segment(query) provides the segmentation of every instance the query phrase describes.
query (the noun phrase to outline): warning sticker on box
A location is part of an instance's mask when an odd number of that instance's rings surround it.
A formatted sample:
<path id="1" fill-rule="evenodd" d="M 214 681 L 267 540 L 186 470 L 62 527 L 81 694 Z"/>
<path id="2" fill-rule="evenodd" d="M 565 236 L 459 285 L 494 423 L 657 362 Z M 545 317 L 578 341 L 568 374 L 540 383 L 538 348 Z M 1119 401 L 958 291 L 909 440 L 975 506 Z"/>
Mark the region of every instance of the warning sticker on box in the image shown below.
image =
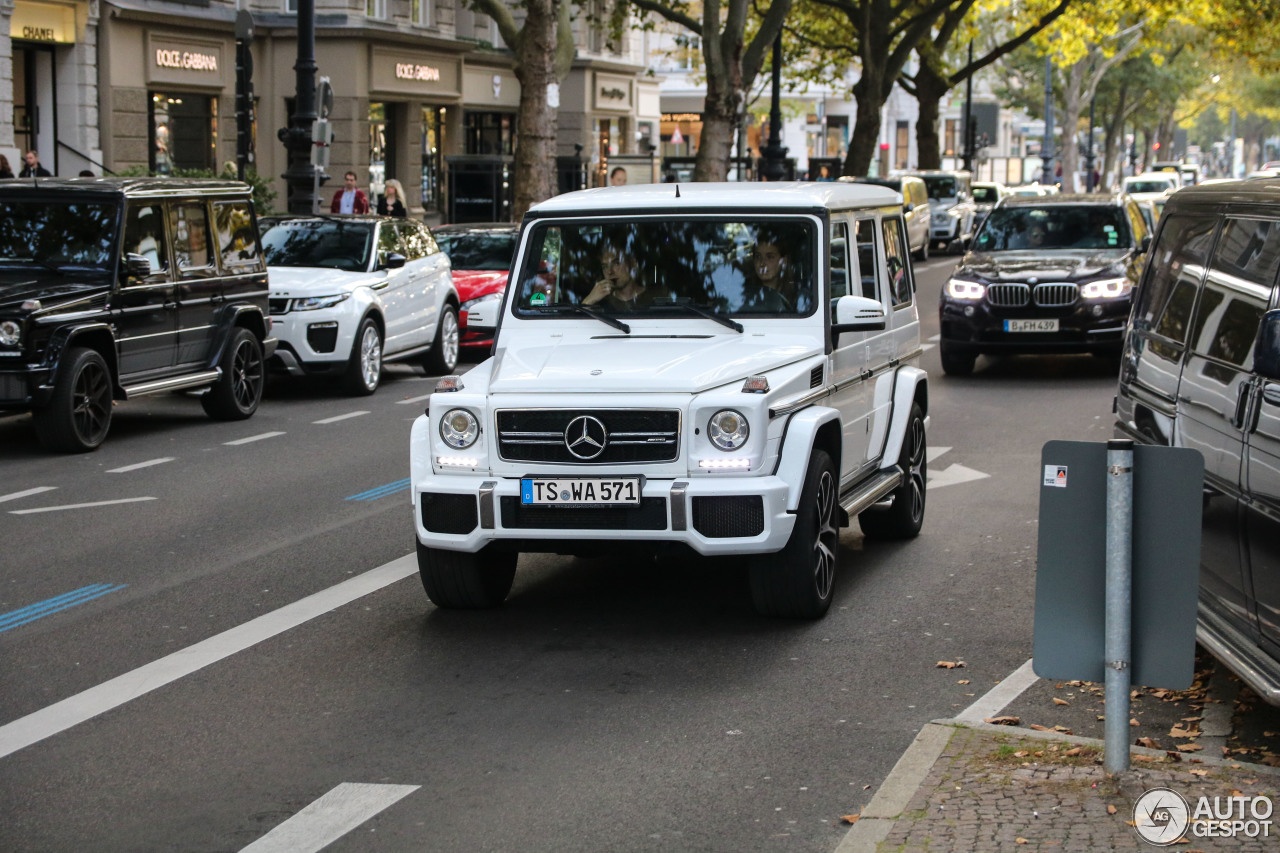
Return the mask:
<path id="1" fill-rule="evenodd" d="M 1044 465 L 1044 486 L 1065 488 L 1067 485 L 1067 466 L 1057 465 Z"/>

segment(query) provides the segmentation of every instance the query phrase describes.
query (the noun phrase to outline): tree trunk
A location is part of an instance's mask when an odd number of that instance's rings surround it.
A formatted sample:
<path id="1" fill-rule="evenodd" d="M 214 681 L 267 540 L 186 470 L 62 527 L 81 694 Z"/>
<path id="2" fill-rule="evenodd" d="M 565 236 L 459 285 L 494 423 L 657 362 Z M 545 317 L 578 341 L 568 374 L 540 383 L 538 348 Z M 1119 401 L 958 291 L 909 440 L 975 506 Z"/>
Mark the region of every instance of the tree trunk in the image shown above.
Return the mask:
<path id="1" fill-rule="evenodd" d="M 917 141 L 918 167 L 922 169 L 940 169 L 942 164 L 942 147 L 939 130 L 940 100 L 951 88 L 949 80 L 945 79 L 934 70 L 931 64 L 922 62 L 915 78 L 916 96 L 919 107 L 917 122 Z"/>
<path id="2" fill-rule="evenodd" d="M 1061 146 L 1059 152 L 1062 171 L 1061 180 L 1061 192 L 1066 193 L 1076 192 L 1075 173 L 1078 163 L 1078 150 L 1077 135 L 1082 109 L 1081 93 L 1083 85 L 1083 80 L 1088 60 L 1081 60 L 1067 70 L 1067 81 L 1063 89 L 1063 107 L 1060 123 L 1062 130 Z"/>
<path id="3" fill-rule="evenodd" d="M 869 174 L 870 165 L 877 152 L 881 121 L 881 110 L 885 101 L 879 74 L 872 69 L 864 68 L 862 76 L 852 90 L 857 104 L 855 122 L 842 174 L 849 176 L 864 176 Z"/>
<path id="4" fill-rule="evenodd" d="M 526 3 L 527 15 L 515 54 L 514 72 L 521 85 L 521 95 L 518 113 L 518 132 L 514 158 L 514 194 L 513 213 L 514 221 L 519 222 L 531 206 L 555 195 L 557 188 L 557 174 L 554 168 L 558 127 L 558 109 L 551 108 L 548 96 L 548 84 L 557 83 L 555 64 L 557 49 L 557 10 L 554 0 L 530 0 Z"/>
<path id="5" fill-rule="evenodd" d="M 694 181 L 722 181 L 726 180 L 742 103 L 741 92 L 726 86 L 728 81 L 720 79 L 713 82 L 710 72 L 707 78 L 707 93 L 704 103 L 703 121 L 693 177 Z"/>

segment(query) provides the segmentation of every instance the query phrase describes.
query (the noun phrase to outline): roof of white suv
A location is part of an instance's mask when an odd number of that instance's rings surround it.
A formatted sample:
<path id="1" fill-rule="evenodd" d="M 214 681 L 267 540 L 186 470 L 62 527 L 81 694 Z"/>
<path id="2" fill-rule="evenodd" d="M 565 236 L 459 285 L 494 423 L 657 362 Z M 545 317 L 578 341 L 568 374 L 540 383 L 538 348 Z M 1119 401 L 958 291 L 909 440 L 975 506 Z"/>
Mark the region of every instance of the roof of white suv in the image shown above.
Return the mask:
<path id="1" fill-rule="evenodd" d="M 669 212 L 675 209 L 698 210 L 731 210 L 792 209 L 798 212 L 819 207 L 835 209 L 900 206 L 903 200 L 898 192 L 877 185 L 834 182 L 722 182 L 718 183 L 667 183 L 595 188 L 556 196 L 532 207 L 529 213 L 539 215 L 585 212 L 596 213 L 607 212 L 622 215 L 649 210 Z"/>

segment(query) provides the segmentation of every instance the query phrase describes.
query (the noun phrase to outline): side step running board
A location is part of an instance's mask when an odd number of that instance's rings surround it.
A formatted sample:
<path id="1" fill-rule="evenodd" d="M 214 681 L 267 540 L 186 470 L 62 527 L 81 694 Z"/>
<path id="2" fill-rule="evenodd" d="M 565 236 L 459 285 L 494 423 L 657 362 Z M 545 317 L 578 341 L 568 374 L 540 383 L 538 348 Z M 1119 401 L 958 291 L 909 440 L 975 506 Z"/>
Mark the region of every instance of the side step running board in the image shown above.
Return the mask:
<path id="1" fill-rule="evenodd" d="M 190 374 L 124 387 L 126 399 L 170 391 L 176 391 L 208 386 L 217 381 L 221 375 L 221 368 L 215 369 L 194 374 Z"/>
<path id="2" fill-rule="evenodd" d="M 901 469 L 896 466 L 891 469 L 883 470 L 840 497 L 840 506 L 851 517 L 860 513 L 883 498 L 901 485 L 903 476 Z"/>

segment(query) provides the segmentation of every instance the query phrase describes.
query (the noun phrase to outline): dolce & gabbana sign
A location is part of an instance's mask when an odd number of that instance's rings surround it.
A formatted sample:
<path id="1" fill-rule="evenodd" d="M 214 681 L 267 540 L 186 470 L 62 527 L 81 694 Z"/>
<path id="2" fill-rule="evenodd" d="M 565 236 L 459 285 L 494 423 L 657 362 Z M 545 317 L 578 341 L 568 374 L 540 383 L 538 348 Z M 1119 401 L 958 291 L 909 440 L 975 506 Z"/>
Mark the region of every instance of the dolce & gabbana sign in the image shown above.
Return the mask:
<path id="1" fill-rule="evenodd" d="M 150 83 L 224 88 L 229 82 L 228 70 L 224 61 L 226 45 L 221 42 L 150 33 L 147 42 L 147 76 Z"/>
<path id="2" fill-rule="evenodd" d="M 390 50 L 370 46 L 370 93 L 380 93 L 440 97 L 455 99 L 461 98 L 461 83 L 460 60 L 455 57 L 437 56 L 416 51 Z"/>

